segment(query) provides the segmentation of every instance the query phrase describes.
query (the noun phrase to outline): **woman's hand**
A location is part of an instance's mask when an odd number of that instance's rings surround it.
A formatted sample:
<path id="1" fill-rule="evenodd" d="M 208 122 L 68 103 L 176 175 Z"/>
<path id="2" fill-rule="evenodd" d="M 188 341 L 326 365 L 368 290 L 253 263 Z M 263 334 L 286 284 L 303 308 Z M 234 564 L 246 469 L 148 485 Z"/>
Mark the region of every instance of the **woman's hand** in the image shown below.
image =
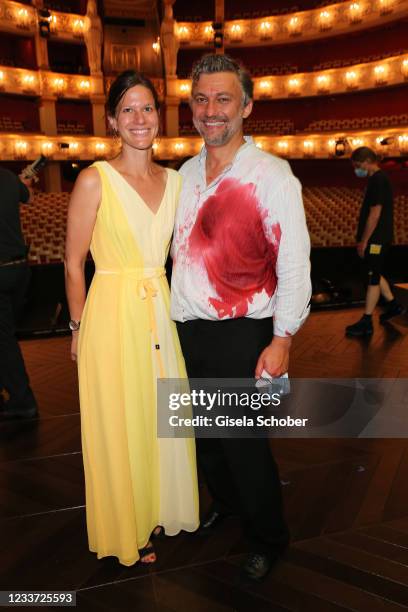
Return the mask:
<path id="1" fill-rule="evenodd" d="M 72 361 L 77 361 L 77 357 L 78 337 L 78 331 L 74 331 L 73 333 L 72 331 L 71 348 L 71 357 Z"/>

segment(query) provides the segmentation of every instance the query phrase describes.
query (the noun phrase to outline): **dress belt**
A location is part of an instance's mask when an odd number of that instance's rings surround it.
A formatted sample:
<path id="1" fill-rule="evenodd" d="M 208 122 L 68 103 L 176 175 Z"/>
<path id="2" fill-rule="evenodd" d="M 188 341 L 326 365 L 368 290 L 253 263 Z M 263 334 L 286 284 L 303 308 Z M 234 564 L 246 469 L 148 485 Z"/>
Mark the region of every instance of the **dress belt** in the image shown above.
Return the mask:
<path id="1" fill-rule="evenodd" d="M 154 308 L 153 299 L 157 294 L 157 290 L 152 282 L 153 279 L 158 279 L 166 275 L 165 267 L 158 267 L 156 268 L 132 268 L 110 269 L 109 270 L 99 269 L 94 270 L 96 274 L 111 275 L 119 275 L 136 281 L 137 285 L 137 293 L 139 298 L 146 301 L 148 307 L 150 323 L 150 328 L 153 338 L 158 367 L 160 374 L 160 378 L 165 378 L 165 374 L 158 335 L 157 323 Z"/>

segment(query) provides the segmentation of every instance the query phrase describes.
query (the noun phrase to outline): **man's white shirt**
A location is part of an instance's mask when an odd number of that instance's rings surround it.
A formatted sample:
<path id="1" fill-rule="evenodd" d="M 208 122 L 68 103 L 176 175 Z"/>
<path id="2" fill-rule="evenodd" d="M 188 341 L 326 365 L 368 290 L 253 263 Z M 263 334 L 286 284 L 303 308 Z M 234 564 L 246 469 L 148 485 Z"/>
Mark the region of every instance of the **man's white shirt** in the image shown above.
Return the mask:
<path id="1" fill-rule="evenodd" d="M 289 336 L 294 335 L 308 316 L 311 293 L 310 270 L 310 242 L 305 219 L 300 183 L 293 175 L 287 162 L 256 147 L 252 139 L 247 136 L 232 162 L 210 185 L 206 185 L 206 150 L 204 146 L 199 154 L 185 163 L 180 170 L 183 181 L 176 217 L 174 236 L 171 252 L 173 264 L 171 300 L 171 318 L 181 322 L 194 319 L 221 320 L 243 316 L 254 318 L 274 317 L 274 335 Z"/>

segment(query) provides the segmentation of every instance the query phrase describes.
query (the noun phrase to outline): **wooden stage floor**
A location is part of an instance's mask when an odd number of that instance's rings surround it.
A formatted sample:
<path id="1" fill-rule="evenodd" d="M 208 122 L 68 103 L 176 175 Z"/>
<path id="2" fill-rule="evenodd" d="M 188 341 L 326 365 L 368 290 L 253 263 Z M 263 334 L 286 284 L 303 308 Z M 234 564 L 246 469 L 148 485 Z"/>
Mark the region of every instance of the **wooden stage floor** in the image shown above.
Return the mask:
<path id="1" fill-rule="evenodd" d="M 111 557 L 100 561 L 87 550 L 79 413 L 75 365 L 69 361 L 69 338 L 23 341 L 23 351 L 41 411 L 39 422 L 1 423 L 0 472 L 0 523 L 1 527 L 0 590 L 77 590 L 77 607 L 83 610 L 133 610 L 143 612 L 261 612 L 265 611 L 328 612 L 351 610 L 361 612 L 393 612 L 408 610 L 408 445 L 407 439 L 367 439 L 273 440 L 272 447 L 281 471 L 286 511 L 293 539 L 287 556 L 261 586 L 242 587 L 237 581 L 238 568 L 246 549 L 237 519 L 229 518 L 216 534 L 206 539 L 190 535 L 167 538 L 157 543 L 158 562 L 150 567 L 139 564 L 127 569 Z M 345 339 L 344 327 L 360 317 L 360 310 L 313 313 L 295 339 L 290 370 L 292 377 L 408 377 L 408 320 L 401 319 L 383 328 L 376 323 L 375 335 L 369 340 Z M 203 506 L 209 501 L 202 486 Z"/>

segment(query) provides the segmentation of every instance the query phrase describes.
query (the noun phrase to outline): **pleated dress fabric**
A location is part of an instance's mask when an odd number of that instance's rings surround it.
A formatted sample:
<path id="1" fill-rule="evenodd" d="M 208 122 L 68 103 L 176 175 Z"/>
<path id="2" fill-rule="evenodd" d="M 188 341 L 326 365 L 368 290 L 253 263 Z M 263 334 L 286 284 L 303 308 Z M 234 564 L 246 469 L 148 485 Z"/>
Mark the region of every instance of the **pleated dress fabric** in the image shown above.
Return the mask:
<path id="1" fill-rule="evenodd" d="M 182 177 L 168 168 L 166 189 L 158 211 L 155 215 L 135 190 L 108 162 L 95 162 L 102 184 L 102 195 L 91 242 L 91 250 L 96 269 L 83 313 L 79 337 L 78 364 L 83 457 L 86 488 L 86 511 L 89 547 L 99 557 L 116 556 L 122 564 L 129 566 L 139 559 L 139 549 L 146 545 L 153 529 L 160 524 L 168 535 L 176 535 L 180 530 L 193 531 L 198 527 L 198 498 L 194 439 L 157 438 L 157 378 L 186 378 L 185 366 L 175 326 L 169 317 L 170 295 L 164 267 L 171 238 Z"/>

